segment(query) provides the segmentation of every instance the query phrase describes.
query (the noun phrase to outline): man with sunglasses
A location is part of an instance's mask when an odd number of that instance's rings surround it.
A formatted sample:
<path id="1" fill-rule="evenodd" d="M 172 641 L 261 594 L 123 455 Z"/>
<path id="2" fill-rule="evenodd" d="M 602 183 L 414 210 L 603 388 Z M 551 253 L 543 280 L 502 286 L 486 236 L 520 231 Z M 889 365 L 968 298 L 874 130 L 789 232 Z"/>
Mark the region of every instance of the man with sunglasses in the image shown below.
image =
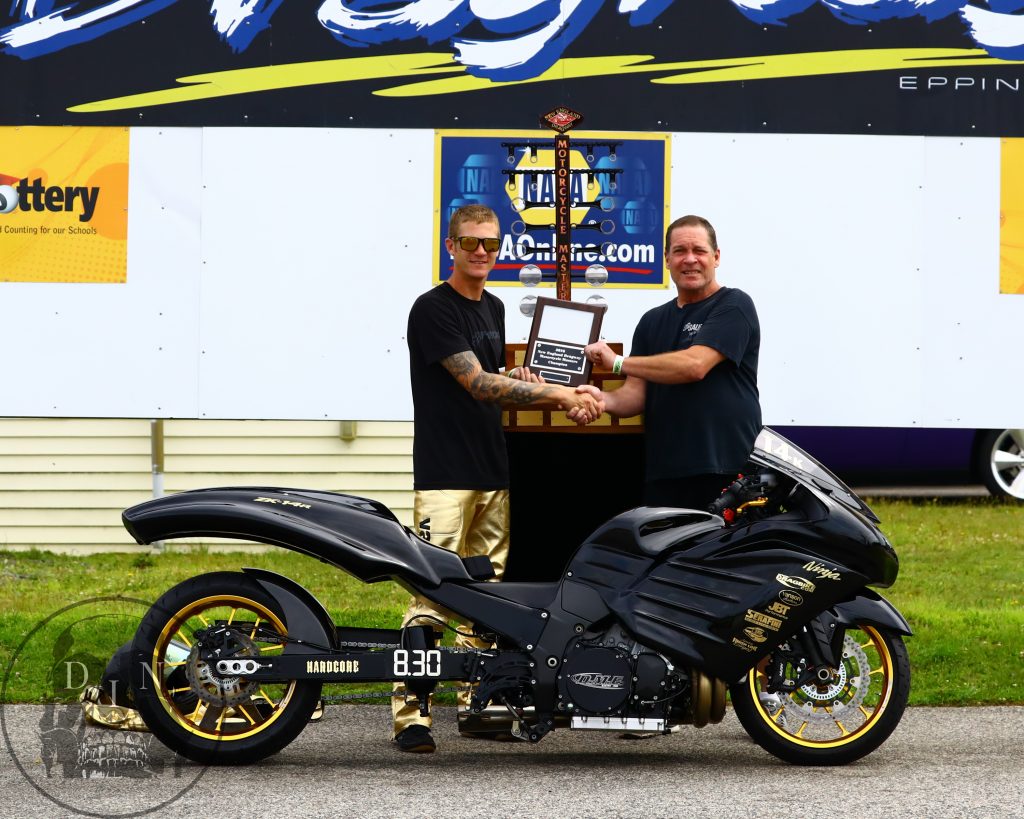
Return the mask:
<path id="1" fill-rule="evenodd" d="M 505 327 L 503 302 L 485 290 L 486 279 L 495 264 L 501 241 L 499 221 L 493 210 L 483 205 L 468 205 L 454 211 L 444 243 L 453 260 L 450 278 L 418 298 L 410 311 L 407 336 L 414 407 L 414 520 L 420 536 L 463 557 L 486 555 L 500 581 L 507 561 L 509 537 L 508 464 L 501 418 L 502 406 L 558 407 L 571 412 L 580 424 L 598 418 L 603 408 L 595 397 L 564 386 L 548 384 L 521 367 L 504 374 Z M 430 733 L 431 718 L 421 716 L 417 701 L 393 697 L 394 738 L 400 751 L 428 753 L 436 748 Z M 403 624 L 431 625 L 439 631 L 450 615 L 414 598 Z M 460 636 L 457 645 L 486 648 L 484 642 Z M 460 695 L 460 715 L 468 704 L 468 696 Z M 471 630 L 467 623 L 459 631 Z"/>

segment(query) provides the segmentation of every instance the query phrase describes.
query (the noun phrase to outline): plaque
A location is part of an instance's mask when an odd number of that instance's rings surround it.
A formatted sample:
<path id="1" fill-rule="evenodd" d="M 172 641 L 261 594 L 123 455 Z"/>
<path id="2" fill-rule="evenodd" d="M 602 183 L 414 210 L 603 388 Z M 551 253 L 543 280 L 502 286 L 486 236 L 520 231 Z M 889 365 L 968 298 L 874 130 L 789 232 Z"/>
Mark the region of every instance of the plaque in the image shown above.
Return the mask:
<path id="1" fill-rule="evenodd" d="M 581 303 L 544 297 L 538 297 L 533 322 L 526 350 L 524 365 L 548 382 L 574 387 L 589 381 L 592 365 L 583 352 L 585 346 L 598 340 L 606 305 Z"/>

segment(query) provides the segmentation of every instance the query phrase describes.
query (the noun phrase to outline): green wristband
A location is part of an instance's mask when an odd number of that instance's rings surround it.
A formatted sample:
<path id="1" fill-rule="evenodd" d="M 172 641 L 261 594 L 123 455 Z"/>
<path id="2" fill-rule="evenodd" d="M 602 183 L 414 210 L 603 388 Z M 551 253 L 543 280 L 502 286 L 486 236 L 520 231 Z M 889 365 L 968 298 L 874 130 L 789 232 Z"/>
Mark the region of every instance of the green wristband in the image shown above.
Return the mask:
<path id="1" fill-rule="evenodd" d="M 613 374 L 621 374 L 622 368 L 624 361 L 624 357 L 620 355 L 616 356 L 616 357 L 612 366 L 612 370 Z"/>

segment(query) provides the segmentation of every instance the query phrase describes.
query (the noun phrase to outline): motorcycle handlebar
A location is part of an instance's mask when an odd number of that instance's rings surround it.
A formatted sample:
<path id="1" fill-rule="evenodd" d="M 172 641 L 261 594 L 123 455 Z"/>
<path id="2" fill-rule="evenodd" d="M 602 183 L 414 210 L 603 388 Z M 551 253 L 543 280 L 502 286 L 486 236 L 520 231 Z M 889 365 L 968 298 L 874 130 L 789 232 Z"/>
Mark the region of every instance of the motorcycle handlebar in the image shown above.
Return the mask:
<path id="1" fill-rule="evenodd" d="M 721 516 L 726 509 L 734 509 L 742 504 L 760 497 L 764 497 L 777 487 L 778 483 L 776 476 L 771 473 L 759 473 L 739 477 L 724 489 L 720 497 L 707 507 L 708 512 Z"/>
<path id="2" fill-rule="evenodd" d="M 723 511 L 728 508 L 733 508 L 740 503 L 739 497 L 743 487 L 742 482 L 742 478 L 736 480 L 723 490 L 721 495 L 707 507 L 707 511 L 713 514 L 722 515 Z"/>

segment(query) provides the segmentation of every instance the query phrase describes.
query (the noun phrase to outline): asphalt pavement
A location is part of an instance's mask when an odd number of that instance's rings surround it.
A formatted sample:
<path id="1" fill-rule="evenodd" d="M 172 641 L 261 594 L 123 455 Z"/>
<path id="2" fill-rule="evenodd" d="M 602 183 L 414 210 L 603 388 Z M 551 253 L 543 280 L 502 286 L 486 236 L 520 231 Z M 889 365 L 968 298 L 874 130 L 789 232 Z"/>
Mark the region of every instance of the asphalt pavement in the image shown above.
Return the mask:
<path id="1" fill-rule="evenodd" d="M 630 740 L 617 732 L 557 730 L 536 745 L 459 738 L 452 708 L 435 708 L 438 751 L 430 755 L 403 755 L 389 741 L 390 710 L 380 705 L 330 706 L 321 722 L 311 723 L 290 747 L 260 764 L 238 768 L 205 768 L 176 758 L 148 734 L 129 734 L 78 725 L 77 706 L 53 707 L 19 705 L 1 707 L 6 748 L 0 754 L 0 818 L 149 815 L 163 817 L 367 817 L 659 817 L 717 819 L 789 819 L 793 817 L 912 817 L 916 819 L 1021 819 L 1024 815 L 1024 707 L 910 708 L 897 730 L 881 748 L 855 764 L 839 768 L 800 768 L 777 761 L 749 740 L 730 710 L 721 724 L 700 729 L 685 727 L 673 735 Z"/>

